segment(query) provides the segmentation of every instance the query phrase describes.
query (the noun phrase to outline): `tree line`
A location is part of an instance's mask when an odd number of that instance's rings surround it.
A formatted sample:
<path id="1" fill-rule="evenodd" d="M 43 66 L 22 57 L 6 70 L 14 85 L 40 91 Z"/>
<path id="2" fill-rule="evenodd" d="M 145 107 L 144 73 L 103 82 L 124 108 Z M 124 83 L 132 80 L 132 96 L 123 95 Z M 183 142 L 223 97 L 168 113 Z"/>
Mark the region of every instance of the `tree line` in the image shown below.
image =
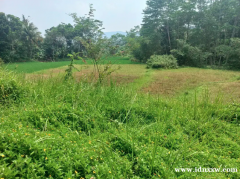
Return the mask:
<path id="1" fill-rule="evenodd" d="M 6 62 L 24 61 L 33 59 L 38 60 L 52 61 L 66 58 L 69 53 L 79 53 L 83 57 L 87 52 L 88 44 L 97 43 L 101 44 L 101 48 L 107 48 L 110 54 L 127 55 L 133 60 L 141 61 L 145 63 L 152 55 L 167 55 L 171 54 L 176 57 L 179 65 L 202 67 L 208 66 L 222 68 L 235 68 L 240 69 L 240 0 L 147 0 L 147 6 L 143 11 L 144 17 L 141 25 L 135 27 L 128 31 L 126 35 L 117 34 L 108 39 L 103 34 L 102 21 L 95 19 L 93 6 L 91 4 L 89 14 L 79 18 L 76 13 L 68 14 L 73 18 L 74 24 L 66 24 L 62 23 L 57 26 L 46 30 L 45 37 L 42 37 L 36 26 L 23 16 L 21 19 L 12 15 L 0 13 L 0 57 Z"/>
<path id="2" fill-rule="evenodd" d="M 89 15 L 82 17 L 78 17 L 76 13 L 70 14 L 74 21 L 74 25 L 61 23 L 57 27 L 53 27 L 44 31 L 46 32 L 45 37 L 43 37 L 36 26 L 31 22 L 23 15 L 21 19 L 12 15 L 0 13 L 0 57 L 6 62 L 14 62 L 21 61 L 38 60 L 53 61 L 57 59 L 65 58 L 69 53 L 82 51 L 83 49 L 82 45 L 79 39 L 81 38 L 86 39 L 95 39 L 102 35 L 101 27 L 103 22 L 93 19 L 93 12 L 94 10 L 91 5 Z"/>
<path id="3" fill-rule="evenodd" d="M 95 9 L 90 4 L 90 9 L 88 14 L 82 17 L 78 17 L 76 13 L 69 14 L 73 19 L 74 24 L 68 24 L 62 23 L 55 27 L 45 30 L 45 36 L 43 37 L 36 26 L 23 15 L 21 19 L 13 15 L 7 14 L 0 12 L 0 57 L 5 63 L 14 62 L 30 61 L 32 60 L 49 61 L 64 60 L 68 58 L 68 54 L 78 53 L 81 56 L 91 57 L 95 58 L 89 51 L 89 46 L 101 49 L 102 50 L 93 50 L 102 54 L 103 50 L 108 52 L 111 55 L 120 54 L 118 55 L 123 55 L 128 35 L 126 36 L 119 34 L 114 35 L 109 39 L 105 37 L 103 32 L 102 21 L 95 19 L 94 14 Z"/>
<path id="4" fill-rule="evenodd" d="M 144 16 L 141 28 L 139 29 L 138 46 L 132 53 L 134 57 L 144 62 L 153 54 L 157 55 L 172 54 L 177 58 L 179 65 L 202 67 L 206 66 L 232 68 L 240 68 L 240 0 L 147 0 L 147 8 L 143 11 Z"/>

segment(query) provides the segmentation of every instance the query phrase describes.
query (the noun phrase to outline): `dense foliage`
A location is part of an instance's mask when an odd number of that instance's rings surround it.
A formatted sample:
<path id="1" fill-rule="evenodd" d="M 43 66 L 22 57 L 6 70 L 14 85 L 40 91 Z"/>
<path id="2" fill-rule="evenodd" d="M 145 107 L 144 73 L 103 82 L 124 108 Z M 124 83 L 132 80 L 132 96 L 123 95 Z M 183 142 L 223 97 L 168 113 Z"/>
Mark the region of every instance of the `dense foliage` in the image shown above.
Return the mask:
<path id="1" fill-rule="evenodd" d="M 0 57 L 0 68 L 4 63 L 4 62 Z"/>
<path id="2" fill-rule="evenodd" d="M 33 59 L 39 52 L 39 45 L 38 45 L 42 40 L 42 38 L 33 23 L 30 23 L 23 15 L 23 19 L 21 21 L 19 18 L 12 15 L 7 15 L 1 12 L 0 13 L 0 58 L 2 58 L 4 62 L 19 61 L 23 61 L 27 59 Z"/>
<path id="3" fill-rule="evenodd" d="M 148 59 L 147 64 L 147 68 L 159 68 L 170 69 L 174 69 L 178 68 L 178 66 L 176 58 L 171 55 L 153 55 L 149 58 L 151 59 Z"/>
<path id="4" fill-rule="evenodd" d="M 181 0 L 171 0 L 167 1 L 163 0 L 147 0 L 147 7 L 144 11 L 144 15 L 143 24 L 140 30 L 140 38 L 142 39 L 138 50 L 139 54 L 133 54 L 140 60 L 144 62 L 148 60 L 151 55 L 156 54 L 160 55 L 165 54 L 172 54 L 177 57 L 180 65 L 201 66 L 211 65 L 212 66 L 238 68 L 239 70 L 240 60 L 238 53 L 240 49 L 237 45 L 240 37 L 240 11 L 239 9 L 240 5 L 238 0 Z"/>
<path id="5" fill-rule="evenodd" d="M 46 30 L 45 38 L 43 38 L 38 31 L 37 27 L 23 16 L 22 20 L 12 15 L 7 15 L 3 13 L 0 13 L 0 57 L 6 62 L 12 62 L 34 60 L 54 61 L 61 58 L 63 59 L 66 58 L 69 53 L 78 52 L 83 56 L 87 56 L 86 44 L 101 42 L 97 40 L 104 40 L 103 36 L 102 27 L 102 22 L 98 20 L 94 19 L 94 10 L 91 4 L 89 14 L 83 17 L 78 17 L 76 13 L 69 14 L 73 19 L 74 25 L 61 23 L 56 27 L 51 28 Z"/>
<path id="6" fill-rule="evenodd" d="M 18 75 L 8 72 L 10 73 L 7 73 L 3 70 L 0 67 L 0 104 L 4 104 L 9 103 L 19 102 L 20 99 L 24 97 L 24 96 L 27 92 L 27 88 L 25 88 L 21 85 L 23 85 L 22 81 L 18 79 L 20 78 L 16 76 Z"/>

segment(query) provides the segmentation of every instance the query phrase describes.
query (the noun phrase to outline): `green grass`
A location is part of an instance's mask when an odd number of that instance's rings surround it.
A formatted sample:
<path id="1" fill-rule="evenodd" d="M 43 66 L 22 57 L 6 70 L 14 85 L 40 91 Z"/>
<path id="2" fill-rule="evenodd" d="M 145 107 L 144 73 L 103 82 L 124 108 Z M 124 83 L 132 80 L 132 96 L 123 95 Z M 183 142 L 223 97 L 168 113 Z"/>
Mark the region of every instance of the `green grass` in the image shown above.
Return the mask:
<path id="1" fill-rule="evenodd" d="M 64 82 L 60 77 L 30 81 L 26 81 L 21 75 L 1 70 L 0 75 L 0 160 L 0 178 L 82 178 L 125 178 L 162 178 L 166 179 L 179 178 L 240 178 L 240 173 L 188 173 L 176 172 L 174 168 L 236 168 L 240 169 L 240 135 L 239 131 L 240 117 L 240 104 L 225 105 L 219 96 L 213 103 L 209 99 L 209 92 L 205 89 L 200 90 L 173 98 L 165 99 L 144 94 L 140 94 L 135 91 L 137 87 L 117 87 L 113 84 L 109 86 L 70 81 Z"/>
<path id="2" fill-rule="evenodd" d="M 28 62 L 12 63 L 6 64 L 5 67 L 6 69 L 13 70 L 17 72 L 31 73 L 39 71 L 44 70 L 50 69 L 57 68 L 69 65 L 70 61 L 58 61 L 56 62 Z M 122 57 L 110 57 L 106 59 L 108 60 L 103 60 L 103 63 L 111 62 L 114 64 L 140 64 L 137 62 L 133 62 L 128 59 L 130 58 Z M 76 59 L 75 64 L 85 64 L 81 61 Z M 91 60 L 87 60 L 87 64 L 92 64 L 92 62 Z"/>

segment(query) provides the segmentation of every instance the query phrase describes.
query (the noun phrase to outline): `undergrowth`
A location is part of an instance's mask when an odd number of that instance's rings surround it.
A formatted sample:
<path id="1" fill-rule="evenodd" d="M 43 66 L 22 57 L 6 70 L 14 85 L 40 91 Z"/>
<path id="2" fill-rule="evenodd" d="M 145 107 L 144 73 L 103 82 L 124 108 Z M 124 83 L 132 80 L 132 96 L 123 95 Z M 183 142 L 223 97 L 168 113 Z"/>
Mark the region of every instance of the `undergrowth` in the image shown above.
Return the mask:
<path id="1" fill-rule="evenodd" d="M 10 89 L 7 95 L 15 96 L 6 103 L 0 102 L 0 178 L 92 178 L 125 178 L 208 178 L 212 177 L 221 178 L 240 178 L 240 173 L 188 173 L 176 172 L 174 168 L 236 168 L 240 166 L 240 141 L 239 124 L 240 108 L 239 104 L 225 105 L 219 97 L 214 103 L 208 99 L 207 91 L 196 91 L 195 95 L 186 94 L 177 98 L 168 99 L 142 94 L 138 94 L 133 90 L 122 87 L 98 85 L 71 80 L 65 81 L 59 77 L 25 82 L 24 78 L 17 76 L 11 72 L 4 70 L 0 79 L 2 96 L 6 95 L 6 86 Z"/>

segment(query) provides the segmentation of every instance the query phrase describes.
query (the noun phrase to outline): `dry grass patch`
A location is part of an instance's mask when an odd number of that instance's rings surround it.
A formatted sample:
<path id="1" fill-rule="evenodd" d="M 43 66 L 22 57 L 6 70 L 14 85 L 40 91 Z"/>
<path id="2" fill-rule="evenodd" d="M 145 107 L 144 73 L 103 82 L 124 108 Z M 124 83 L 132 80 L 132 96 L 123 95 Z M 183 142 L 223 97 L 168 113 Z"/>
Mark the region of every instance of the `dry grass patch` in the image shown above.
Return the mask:
<path id="1" fill-rule="evenodd" d="M 109 80 L 110 80 L 118 85 L 125 85 L 131 83 L 132 83 L 140 77 L 138 76 L 133 76 L 125 75 L 115 74 L 111 76 Z"/>
<path id="2" fill-rule="evenodd" d="M 136 64 L 138 65 L 120 65 L 121 68 L 115 72 L 111 75 L 111 80 L 115 82 L 117 84 L 123 85 L 127 84 L 132 83 L 136 80 L 144 76 L 146 72 L 146 66 L 141 64 Z"/>
<path id="3" fill-rule="evenodd" d="M 236 80 L 237 76 L 239 76 L 240 74 L 239 72 L 228 71 L 214 70 L 205 69 L 189 68 L 181 68 L 183 69 L 173 70 L 166 70 L 156 71 L 153 77 L 154 78 L 154 82 L 153 82 L 147 87 L 143 89 L 143 91 L 148 92 L 155 94 L 171 95 L 169 96 L 171 96 L 176 94 L 185 90 L 189 90 L 203 85 L 209 85 L 222 82 L 227 82 Z"/>
<path id="4" fill-rule="evenodd" d="M 128 84 L 133 82 L 137 79 L 144 75 L 146 70 L 145 65 L 137 64 L 122 64 L 124 65 L 113 65 L 113 69 L 115 69 L 119 66 L 120 66 L 120 69 L 112 73 L 108 78 L 108 82 L 112 81 L 117 84 L 122 85 Z M 74 76 L 77 80 L 77 81 L 81 80 L 92 81 L 97 79 L 98 77 L 97 73 L 95 72 L 93 76 L 94 69 L 94 65 L 75 65 L 76 69 L 80 71 L 74 70 Z M 66 66 L 58 68 L 40 71 L 32 74 L 28 74 L 26 75 L 27 79 L 52 78 L 50 77 L 60 76 L 64 75 L 65 71 L 68 67 Z"/>
<path id="5" fill-rule="evenodd" d="M 138 76 L 130 75 L 126 75 L 119 73 L 114 73 L 107 77 L 107 81 L 110 85 L 110 82 L 112 82 L 118 85 L 126 85 L 133 82 L 140 77 Z M 83 80 L 91 82 L 96 81 L 98 78 L 98 73 L 93 73 L 93 71 L 91 70 L 82 70 L 84 71 L 74 73 L 74 77 L 78 80 L 77 81 Z"/>
<path id="6" fill-rule="evenodd" d="M 235 102 L 239 103 L 240 101 L 240 80 L 232 82 L 219 83 L 209 86 L 209 91 L 211 95 L 210 97 L 214 100 L 219 94 L 220 96 L 224 102 Z"/>

